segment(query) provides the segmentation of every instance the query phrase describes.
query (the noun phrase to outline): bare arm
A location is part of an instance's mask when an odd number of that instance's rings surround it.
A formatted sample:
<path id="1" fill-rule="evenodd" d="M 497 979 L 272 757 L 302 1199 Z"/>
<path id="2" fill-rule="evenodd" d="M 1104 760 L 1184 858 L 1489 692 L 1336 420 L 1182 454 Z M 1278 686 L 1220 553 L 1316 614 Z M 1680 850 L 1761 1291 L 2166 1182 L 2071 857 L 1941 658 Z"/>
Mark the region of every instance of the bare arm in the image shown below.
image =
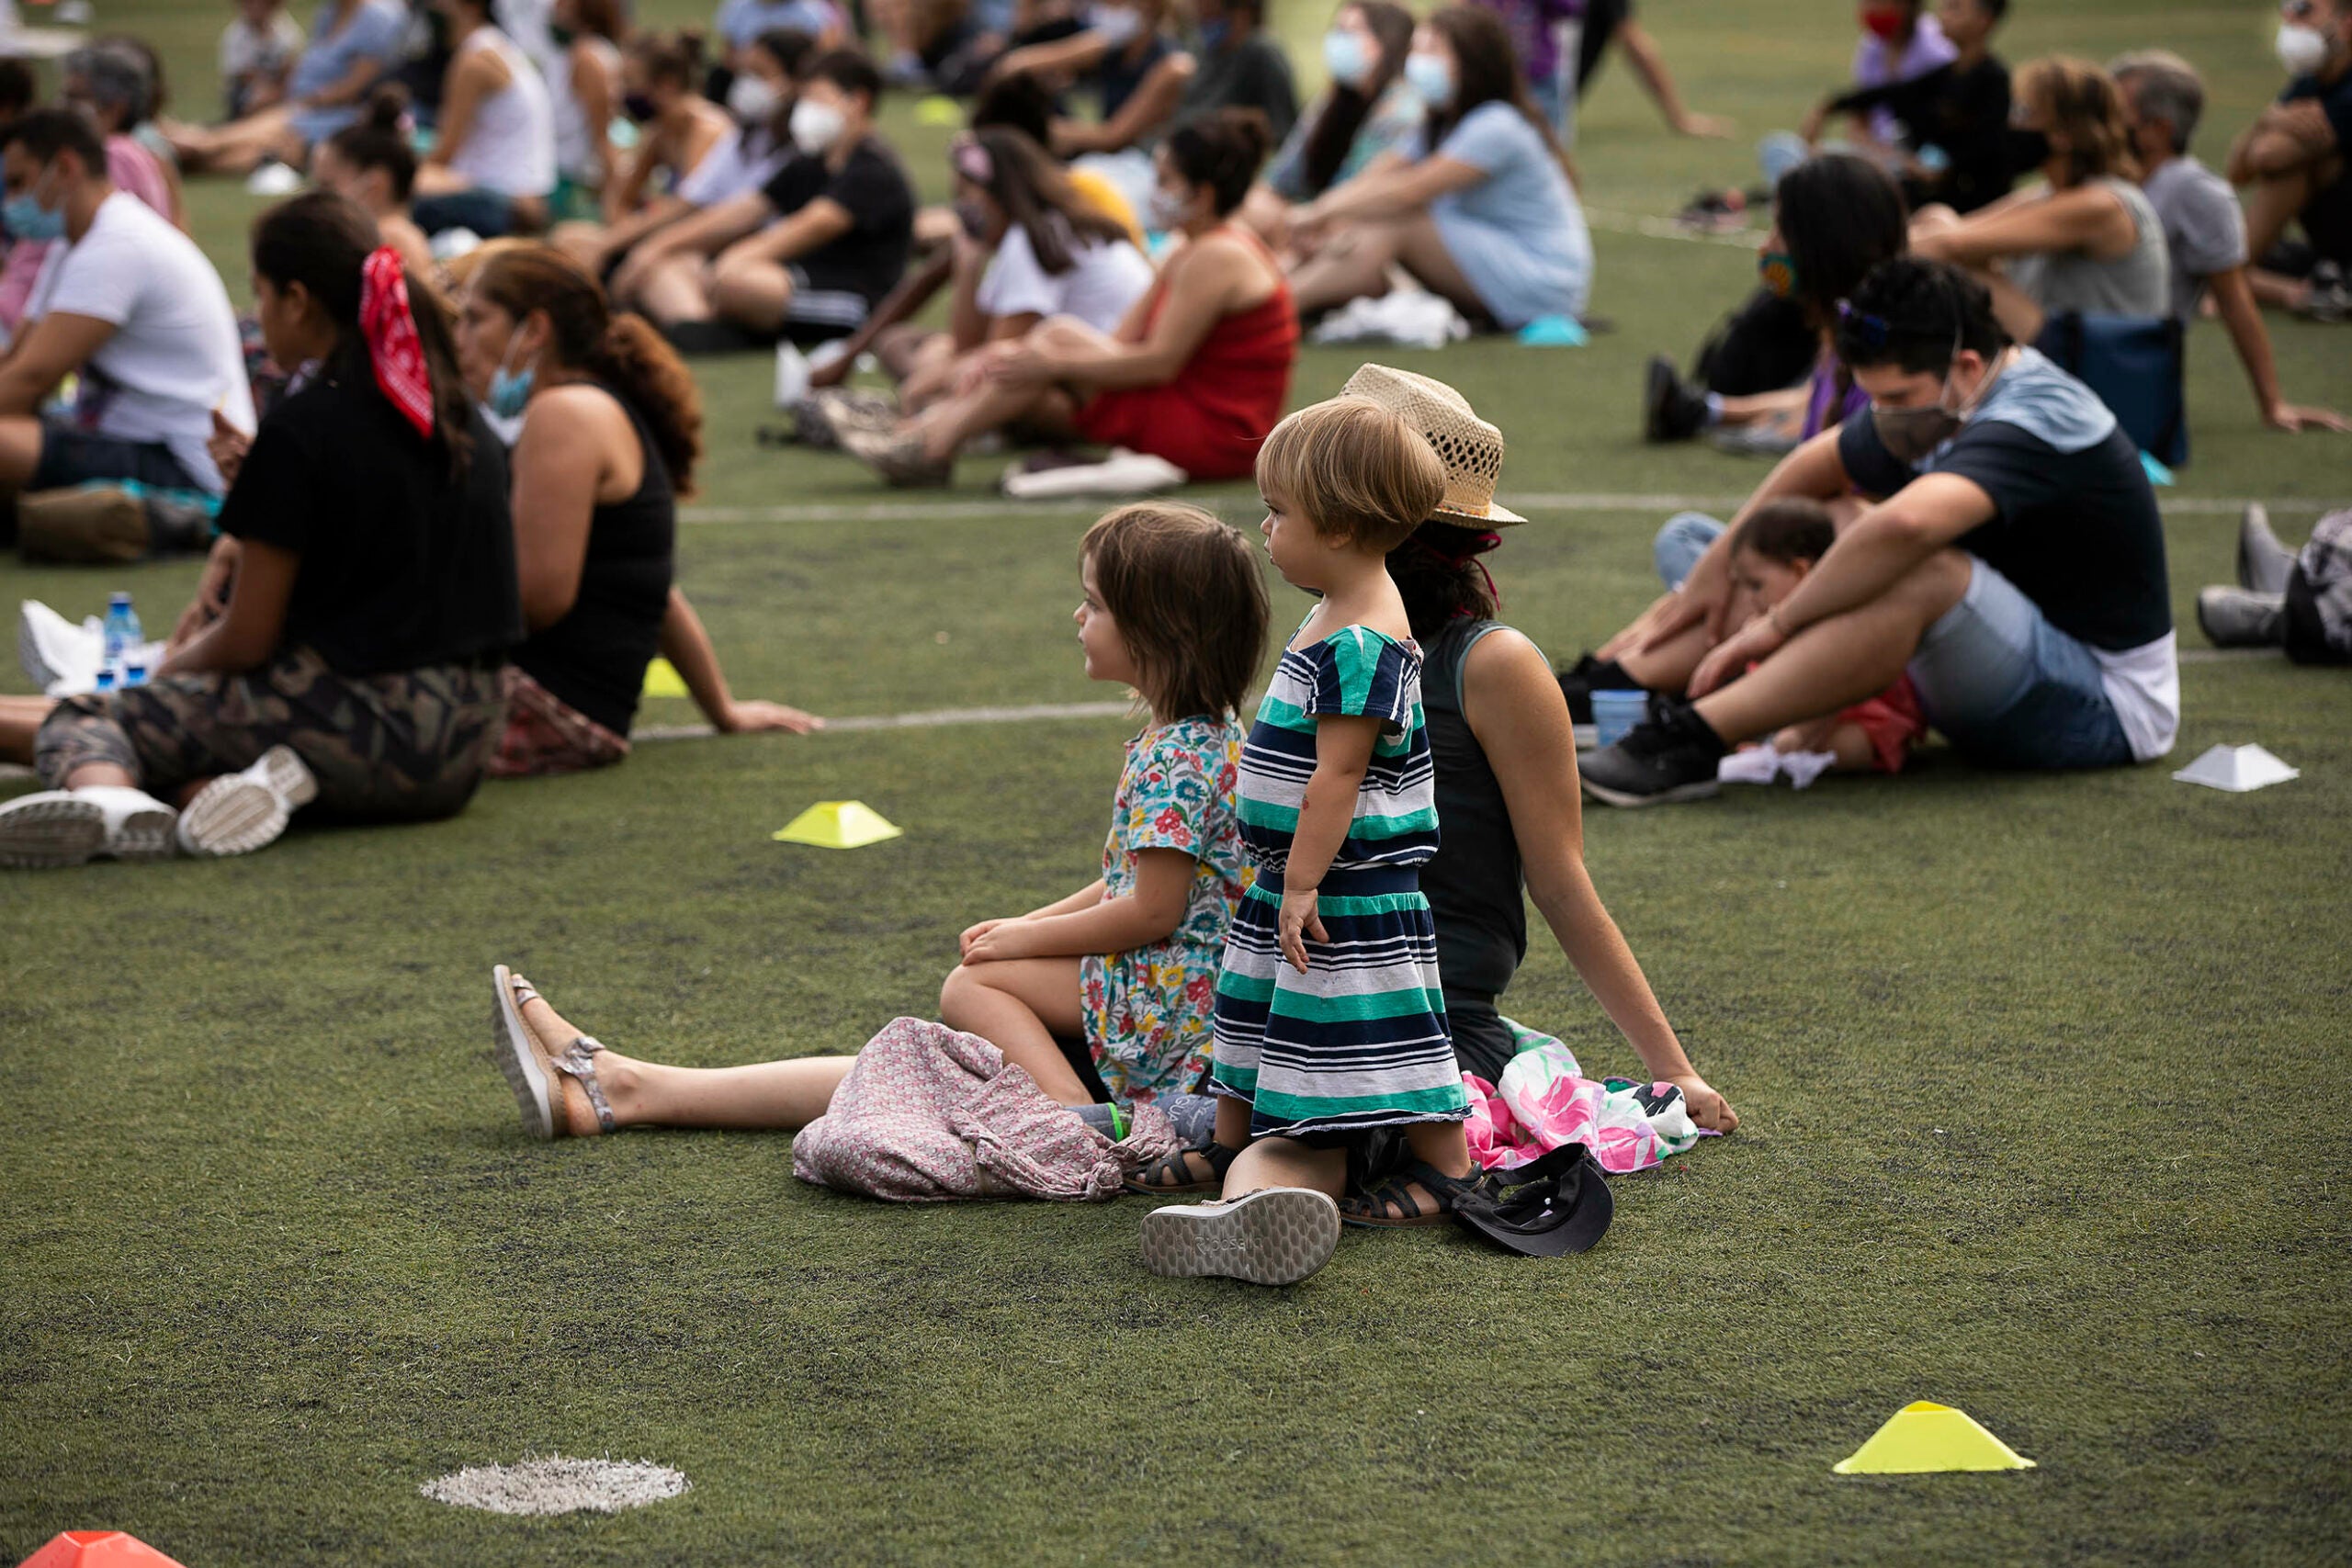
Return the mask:
<path id="1" fill-rule="evenodd" d="M 1442 195 L 1480 185 L 1492 176 L 1476 165 L 1439 152 L 1413 162 L 1399 157 L 1394 164 L 1376 163 L 1353 178 L 1329 189 L 1295 220 L 1299 226 L 1316 227 L 1350 219 L 1397 216 L 1420 211 Z"/>
<path id="2" fill-rule="evenodd" d="M 503 62 L 490 51 L 479 51 L 451 64 L 436 123 L 436 138 L 433 148 L 421 162 L 425 168 L 446 168 L 470 135 L 471 124 L 482 103 L 510 84 L 511 74 Z"/>
<path id="3" fill-rule="evenodd" d="M 1126 149 L 1171 118 L 1197 68 L 1190 55 L 1178 53 L 1166 57 L 1154 66 L 1112 117 L 1097 124 L 1069 120 L 1056 120 L 1051 130 L 1055 152 L 1065 158 L 1090 152 L 1111 152 Z"/>
<path id="4" fill-rule="evenodd" d="M 286 610 L 299 569 L 300 556 L 279 547 L 257 541 L 246 541 L 237 554 L 233 579 L 225 613 L 201 628 L 162 661 L 155 673 L 161 675 L 210 671 L 235 672 L 253 669 L 266 662 L 277 649 L 282 640 Z"/>
<path id="5" fill-rule="evenodd" d="M 618 154 L 609 134 L 616 94 L 611 73 L 604 58 L 584 39 L 575 42 L 571 51 L 571 90 L 594 148 L 599 173 L 599 189 L 610 187 L 617 173 Z"/>
<path id="6" fill-rule="evenodd" d="M 649 234 L 631 250 L 612 280 L 612 290 L 616 297 L 633 292 L 653 265 L 672 255 L 709 255 L 724 251 L 730 243 L 756 231 L 774 215 L 774 208 L 763 195 L 753 190 L 693 212 Z"/>
<path id="7" fill-rule="evenodd" d="M 1100 882 L 1032 916 L 989 924 L 967 933 L 962 953 L 967 964 L 1031 957 L 1069 957 L 1129 952 L 1168 939 L 1182 922 L 1198 864 L 1193 855 L 1172 849 L 1147 849 L 1136 853 L 1136 884 L 1130 894 L 1083 900 L 1103 888 Z"/>
<path id="8" fill-rule="evenodd" d="M 2336 137 L 2318 99 L 2304 99 L 2267 107 L 2233 145 L 2224 169 L 2233 186 L 2291 173 L 2324 159 L 2336 150 Z"/>
<path id="9" fill-rule="evenodd" d="M 1069 74 L 1087 70 L 1104 59 L 1112 51 L 1105 34 L 1087 29 L 1063 39 L 1011 51 L 1000 58 L 989 73 L 995 78 L 1026 73 Z"/>
<path id="10" fill-rule="evenodd" d="M 980 309 L 976 295 L 994 254 L 959 233 L 954 243 L 949 326 L 952 340 L 958 352 L 969 351 L 993 335 L 989 316 Z"/>
<path id="11" fill-rule="evenodd" d="M 1514 837 L 1521 849 L 1528 889 L 1571 964 L 1634 1048 L 1652 1078 L 1677 1083 L 1700 1126 L 1727 1131 L 1738 1119 L 1692 1066 L 1623 938 L 1600 900 L 1582 858 L 1581 813 L 1572 726 L 1566 704 L 1540 650 L 1518 633 L 1506 629 L 1490 634 L 1475 645 L 1464 667 L 1464 713 L 1503 792 Z"/>
<path id="12" fill-rule="evenodd" d="M 1352 824 L 1359 794 L 1383 723 L 1376 716 L 1317 715 L 1317 763 L 1306 787 L 1284 873 L 1278 933 L 1282 953 L 1300 974 L 1309 968 L 1305 940 L 1329 941 L 1318 914 L 1318 889 Z"/>
<path id="13" fill-rule="evenodd" d="M 515 532 L 520 597 L 526 626 L 535 633 L 562 619 L 577 601 L 597 493 L 608 468 L 604 423 L 590 399 L 600 396 L 586 389 L 553 388 L 538 393 L 530 403 L 512 460 L 512 510 Z"/>
<path id="14" fill-rule="evenodd" d="M 785 219 L 731 244 L 718 258 L 720 265 L 751 261 L 786 262 L 815 251 L 851 231 L 855 222 L 848 209 L 830 197 L 818 197 Z"/>
<path id="15" fill-rule="evenodd" d="M 1234 299 L 1258 276 L 1255 257 L 1228 237 L 1193 243 L 1170 265 L 1167 300 L 1148 335 L 1136 344 L 1118 343 L 1108 347 L 1062 350 L 1048 355 L 1033 351 L 1027 355 L 1038 378 L 1077 381 L 1094 388 L 1165 386 L 1192 357 L 1216 322 L 1230 311 Z"/>
<path id="16" fill-rule="evenodd" d="M 370 93 L 384 73 L 381 62 L 374 59 L 363 57 L 355 61 L 351 67 L 341 78 L 308 96 L 297 107 L 329 107 L 359 103 Z"/>
<path id="17" fill-rule="evenodd" d="M 730 694 L 714 648 L 695 612 L 680 588 L 672 585 L 659 636 L 659 653 L 675 668 L 696 705 L 720 734 L 784 729 L 804 734 L 821 726 L 821 721 L 793 708 L 768 702 L 737 701 Z"/>
<path id="18" fill-rule="evenodd" d="M 1951 228 L 1913 236 L 1912 248 L 1917 254 L 1971 267 L 1982 267 L 2009 256 L 2041 252 L 2079 251 L 2108 261 L 2129 252 L 2136 238 L 2131 213 L 2110 191 L 2081 186 L 1994 212 L 1973 214 Z"/>
<path id="19" fill-rule="evenodd" d="M 1638 22 L 1629 17 L 1620 24 L 1616 40 L 1648 94 L 1657 104 L 1668 126 L 1678 134 L 1705 138 L 1728 137 L 1734 124 L 1717 117 L 1694 114 L 1684 106 L 1676 83 L 1654 40 Z"/>
<path id="20" fill-rule="evenodd" d="M 65 312 L 51 312 L 38 319 L 0 366 L 0 415 L 31 415 L 37 412 L 66 375 L 78 370 L 118 331 L 114 324 L 98 318 Z"/>

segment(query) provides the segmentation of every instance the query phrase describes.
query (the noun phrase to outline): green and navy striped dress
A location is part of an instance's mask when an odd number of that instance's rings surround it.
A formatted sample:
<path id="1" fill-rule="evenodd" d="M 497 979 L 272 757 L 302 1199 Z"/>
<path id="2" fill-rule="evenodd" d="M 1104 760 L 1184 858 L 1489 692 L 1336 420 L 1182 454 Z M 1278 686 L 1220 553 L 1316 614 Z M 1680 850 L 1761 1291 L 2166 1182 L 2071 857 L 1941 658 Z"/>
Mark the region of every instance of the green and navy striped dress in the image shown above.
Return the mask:
<path id="1" fill-rule="evenodd" d="M 1214 1010 L 1214 1091 L 1252 1101 L 1252 1136 L 1326 1134 L 1391 1124 L 1465 1119 L 1469 1109 L 1447 1030 L 1430 908 L 1419 890 L 1418 869 L 1439 847 L 1432 760 L 1419 700 L 1420 658 L 1417 646 L 1356 625 L 1309 647 L 1286 649 L 1244 745 L 1238 786 L 1241 837 L 1258 874 L 1229 926 Z M 1315 757 L 1318 715 L 1375 716 L 1384 721 L 1345 840 L 1319 886 L 1319 916 L 1329 940 L 1307 942 L 1309 970 L 1301 975 L 1280 957 L 1277 925 L 1283 874 Z"/>

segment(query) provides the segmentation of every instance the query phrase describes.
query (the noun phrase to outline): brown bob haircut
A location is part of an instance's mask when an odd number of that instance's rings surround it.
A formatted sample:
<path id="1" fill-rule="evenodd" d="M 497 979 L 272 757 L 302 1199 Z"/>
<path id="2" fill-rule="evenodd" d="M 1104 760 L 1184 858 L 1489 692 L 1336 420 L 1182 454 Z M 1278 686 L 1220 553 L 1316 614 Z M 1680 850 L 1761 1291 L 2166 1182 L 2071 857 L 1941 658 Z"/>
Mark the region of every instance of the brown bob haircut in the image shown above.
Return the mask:
<path id="1" fill-rule="evenodd" d="M 1195 506 L 1158 501 L 1125 505 L 1106 514 L 1089 528 L 1081 546 L 1081 560 L 1092 566 L 1095 592 L 1138 670 L 1143 695 L 1157 712 L 1170 718 L 1208 715 L 1218 718 L 1238 712 L 1263 659 L 1269 631 L 1270 604 L 1256 551 L 1239 532 Z"/>
<path id="2" fill-rule="evenodd" d="M 1303 516 L 1325 538 L 1346 538 L 1361 547 L 1385 555 L 1430 516 L 1445 493 L 1445 467 L 1427 440 L 1397 413 L 1364 397 L 1340 397 L 1300 410 L 1279 423 L 1260 450 L 1255 471 L 1263 496 Z"/>

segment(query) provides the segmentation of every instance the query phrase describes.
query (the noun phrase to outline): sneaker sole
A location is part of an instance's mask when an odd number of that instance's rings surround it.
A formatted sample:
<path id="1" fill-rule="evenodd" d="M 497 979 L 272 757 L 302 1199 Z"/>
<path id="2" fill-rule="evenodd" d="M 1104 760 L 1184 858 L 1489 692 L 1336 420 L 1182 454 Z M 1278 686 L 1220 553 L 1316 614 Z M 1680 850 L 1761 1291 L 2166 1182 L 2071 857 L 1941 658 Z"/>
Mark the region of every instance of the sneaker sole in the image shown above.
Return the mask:
<path id="1" fill-rule="evenodd" d="M 259 761 L 267 787 L 279 798 L 290 813 L 311 804 L 318 795 L 318 785 L 314 776 L 290 747 L 280 745 L 270 748 Z"/>
<path id="2" fill-rule="evenodd" d="M 548 1082 L 537 1064 L 527 1028 L 513 1000 L 512 975 L 504 964 L 493 967 L 492 1056 L 514 1095 L 526 1134 L 540 1141 L 551 1141 L 554 1135 Z"/>
<path id="3" fill-rule="evenodd" d="M 86 863 L 103 850 L 106 838 L 103 810 L 88 801 L 69 799 L 27 803 L 13 809 L 0 808 L 0 866 L 30 869 L 67 868 Z"/>
<path id="4" fill-rule="evenodd" d="M 180 814 L 176 835 L 180 846 L 193 856 L 220 857 L 248 853 L 264 848 L 282 835 L 289 818 L 287 805 L 267 784 L 242 776 L 232 775 L 215 780 Z"/>
<path id="5" fill-rule="evenodd" d="M 1589 777 L 1579 777 L 1583 791 L 1589 796 L 1616 807 L 1635 808 L 1662 804 L 1685 803 L 1716 797 L 1720 793 L 1720 780 L 1711 779 L 1682 785 L 1653 795 L 1638 795 L 1616 790 L 1595 783 Z"/>
<path id="6" fill-rule="evenodd" d="M 1306 1279 L 1324 1266 L 1336 1251 L 1340 1231 L 1338 1205 L 1326 1194 L 1307 1190 L 1283 1188 L 1252 1192 L 1228 1205 L 1177 1205 L 1153 1210 L 1142 1221 L 1141 1251 L 1144 1266 L 1155 1275 L 1172 1278 L 1228 1277 L 1261 1285 L 1288 1285 Z"/>
<path id="7" fill-rule="evenodd" d="M 106 837 L 101 852 L 108 857 L 126 862 L 142 862 L 175 858 L 178 852 L 175 833 L 177 814 L 165 808 L 130 812 L 116 831 Z"/>

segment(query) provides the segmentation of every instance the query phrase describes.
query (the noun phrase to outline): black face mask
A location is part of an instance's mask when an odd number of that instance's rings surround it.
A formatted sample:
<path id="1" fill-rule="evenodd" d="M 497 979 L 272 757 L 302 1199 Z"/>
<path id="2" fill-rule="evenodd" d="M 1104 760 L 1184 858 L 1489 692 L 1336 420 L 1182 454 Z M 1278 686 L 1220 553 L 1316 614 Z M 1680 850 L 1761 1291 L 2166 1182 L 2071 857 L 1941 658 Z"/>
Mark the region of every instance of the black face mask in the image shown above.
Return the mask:
<path id="1" fill-rule="evenodd" d="M 622 106 L 624 115 L 634 123 L 642 124 L 658 118 L 659 109 L 648 94 L 640 93 L 630 93 L 624 96 Z"/>
<path id="2" fill-rule="evenodd" d="M 2038 169 L 2049 161 L 2052 151 L 2047 136 L 2039 130 L 2013 128 L 2008 133 L 2012 168 L 2020 172 Z"/>
<path id="3" fill-rule="evenodd" d="M 989 217 L 986 211 L 976 203 L 960 201 L 954 204 L 953 211 L 966 236 L 976 243 L 986 241 L 989 226 Z"/>

